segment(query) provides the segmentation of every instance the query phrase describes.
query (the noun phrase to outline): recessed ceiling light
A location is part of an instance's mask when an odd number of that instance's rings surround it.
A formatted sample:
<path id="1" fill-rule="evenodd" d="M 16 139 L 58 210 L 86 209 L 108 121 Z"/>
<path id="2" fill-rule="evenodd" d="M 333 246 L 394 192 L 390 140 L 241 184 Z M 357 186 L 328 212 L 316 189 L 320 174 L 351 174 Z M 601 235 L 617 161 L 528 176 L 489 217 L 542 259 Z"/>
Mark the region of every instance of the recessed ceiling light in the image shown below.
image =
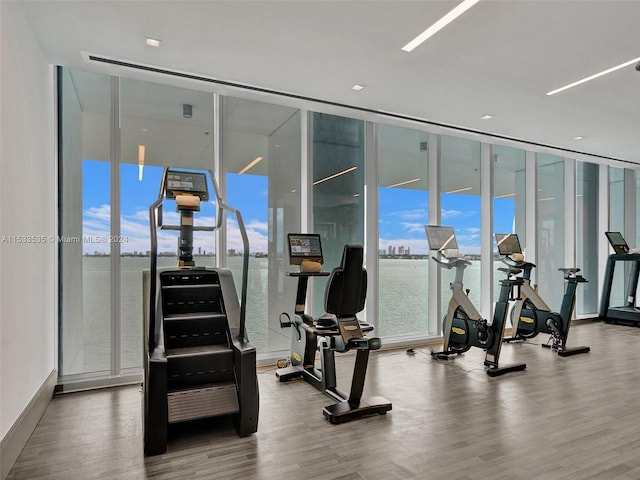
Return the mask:
<path id="1" fill-rule="evenodd" d="M 557 89 L 551 91 L 546 93 L 546 95 L 550 96 L 563 91 L 582 84 L 597 78 L 613 72 L 639 61 L 640 57 L 638 57 L 633 59 L 590 76 L 569 84 Z"/>
<path id="2" fill-rule="evenodd" d="M 145 44 L 149 46 L 156 47 L 160 47 L 161 44 L 161 40 L 149 37 L 145 37 Z"/>
<path id="3" fill-rule="evenodd" d="M 356 84 L 355 83 L 352 87 L 352 90 L 356 91 L 360 91 L 364 89 L 365 87 L 364 85 Z"/>
<path id="4" fill-rule="evenodd" d="M 479 118 L 483 120 L 488 120 L 494 118 L 493 115 L 487 114 Z"/>
<path id="5" fill-rule="evenodd" d="M 572 138 L 575 140 L 581 140 L 585 137 L 581 136 L 576 136 Z"/>
<path id="6" fill-rule="evenodd" d="M 403 51 L 410 52 L 425 41 L 465 12 L 478 2 L 480 0 L 465 0 L 456 7 L 411 41 L 402 48 Z"/>

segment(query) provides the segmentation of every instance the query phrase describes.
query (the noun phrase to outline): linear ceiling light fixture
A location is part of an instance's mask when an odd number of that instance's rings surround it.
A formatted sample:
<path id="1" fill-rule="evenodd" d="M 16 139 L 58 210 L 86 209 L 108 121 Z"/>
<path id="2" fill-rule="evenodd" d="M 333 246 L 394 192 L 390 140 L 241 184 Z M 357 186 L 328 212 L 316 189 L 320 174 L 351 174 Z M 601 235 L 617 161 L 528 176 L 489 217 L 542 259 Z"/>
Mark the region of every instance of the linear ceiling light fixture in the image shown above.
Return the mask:
<path id="1" fill-rule="evenodd" d="M 142 181 L 143 175 L 143 170 L 145 158 L 145 145 L 139 145 L 138 159 L 139 171 L 139 181 Z"/>
<path id="2" fill-rule="evenodd" d="M 359 167 L 355 166 L 354 166 L 349 168 L 331 175 L 313 182 L 314 186 L 319 184 L 337 177 L 345 174 L 355 170 Z"/>
<path id="3" fill-rule="evenodd" d="M 243 174 L 253 167 L 262 160 L 263 160 L 263 157 L 262 156 L 258 156 L 248 164 L 242 169 L 237 173 L 239 174 Z"/>
<path id="4" fill-rule="evenodd" d="M 546 93 L 546 95 L 550 96 L 561 92 L 595 79 L 618 70 L 623 68 L 636 62 L 640 61 L 640 57 L 638 57 L 633 59 L 590 76 L 569 84 L 559 88 Z"/>
<path id="5" fill-rule="evenodd" d="M 408 180 L 390 185 L 387 186 L 387 188 L 394 188 L 400 186 L 417 182 L 421 180 L 420 178 L 416 178 L 414 179 Z"/>
<path id="6" fill-rule="evenodd" d="M 410 52 L 420 45 L 454 20 L 476 4 L 480 0 L 465 0 L 457 6 L 427 29 L 404 46 L 402 50 L 406 52 Z"/>
<path id="7" fill-rule="evenodd" d="M 462 188 L 450 191 L 444 192 L 448 194 L 459 193 L 466 191 L 472 190 L 473 187 L 464 187 L 466 188 Z"/>

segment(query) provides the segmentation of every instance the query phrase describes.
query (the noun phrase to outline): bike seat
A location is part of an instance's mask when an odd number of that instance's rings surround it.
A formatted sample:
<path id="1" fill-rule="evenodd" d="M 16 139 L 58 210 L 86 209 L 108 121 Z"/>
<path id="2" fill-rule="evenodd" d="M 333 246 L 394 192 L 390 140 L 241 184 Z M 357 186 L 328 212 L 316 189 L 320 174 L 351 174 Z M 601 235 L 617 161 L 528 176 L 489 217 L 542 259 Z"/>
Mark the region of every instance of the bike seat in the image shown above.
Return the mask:
<path id="1" fill-rule="evenodd" d="M 516 275 L 522 272 L 522 269 L 515 267 L 505 268 L 503 267 L 499 267 L 498 270 L 504 273 L 509 276 L 512 275 Z"/>
<path id="2" fill-rule="evenodd" d="M 565 274 L 574 274 L 580 271 L 580 268 L 559 268 L 558 270 L 564 273 Z"/>
<path id="3" fill-rule="evenodd" d="M 330 314 L 326 314 L 314 320 L 314 325 L 318 330 L 329 329 L 336 329 L 338 325 L 337 324 L 337 320 L 335 316 Z"/>

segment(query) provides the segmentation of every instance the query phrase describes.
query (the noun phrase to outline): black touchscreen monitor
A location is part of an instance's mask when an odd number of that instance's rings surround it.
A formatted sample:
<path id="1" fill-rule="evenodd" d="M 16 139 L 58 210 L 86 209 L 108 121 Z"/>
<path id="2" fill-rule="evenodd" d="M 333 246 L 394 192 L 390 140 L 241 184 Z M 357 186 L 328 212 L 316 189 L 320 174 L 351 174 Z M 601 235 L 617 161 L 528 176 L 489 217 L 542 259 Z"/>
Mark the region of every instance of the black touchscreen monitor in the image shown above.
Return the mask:
<path id="1" fill-rule="evenodd" d="M 300 265 L 303 260 L 308 260 L 323 263 L 323 257 L 320 236 L 319 234 L 311 234 L 289 233 L 288 238 L 290 262 L 291 265 Z"/>
<path id="2" fill-rule="evenodd" d="M 426 225 L 425 228 L 430 250 L 457 250 L 458 246 L 454 232 L 453 227 L 447 226 L 442 226 Z"/>
<path id="3" fill-rule="evenodd" d="M 620 232 L 605 232 L 605 236 L 606 235 L 610 243 L 616 254 L 625 254 L 629 252 L 629 248 L 625 240 Z"/>
<path id="4" fill-rule="evenodd" d="M 502 234 L 496 233 L 495 236 L 498 248 L 498 252 L 502 255 L 522 254 L 522 251 L 518 236 L 517 234 Z"/>
<path id="5" fill-rule="evenodd" d="M 205 173 L 171 170 L 167 170 L 165 190 L 167 199 L 174 199 L 178 195 L 185 193 L 198 196 L 203 201 L 208 201 L 208 194 L 207 179 Z"/>

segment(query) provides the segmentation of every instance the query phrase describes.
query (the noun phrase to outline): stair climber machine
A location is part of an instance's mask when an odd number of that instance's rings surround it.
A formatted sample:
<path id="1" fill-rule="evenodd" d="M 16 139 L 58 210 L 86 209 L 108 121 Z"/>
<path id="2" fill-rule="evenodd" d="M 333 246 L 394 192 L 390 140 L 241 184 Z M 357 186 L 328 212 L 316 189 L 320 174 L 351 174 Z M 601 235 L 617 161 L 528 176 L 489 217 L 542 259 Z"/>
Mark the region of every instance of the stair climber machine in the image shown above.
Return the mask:
<path id="1" fill-rule="evenodd" d="M 452 294 L 443 323 L 443 350 L 430 352 L 435 359 L 447 359 L 453 355 L 460 355 L 473 347 L 482 348 L 485 352 L 484 364 L 487 368 L 486 373 L 493 378 L 510 372 L 525 370 L 526 364 L 522 363 L 500 366 L 499 359 L 511 292 L 523 280 L 509 276 L 500 282 L 501 286 L 499 298 L 495 306 L 493 322 L 489 324 L 481 315 L 468 297 L 469 290 L 464 291 L 463 282 L 464 269 L 472 263 L 459 256 L 456 238 L 452 227 L 429 225 L 425 226 L 430 250 L 437 250 L 438 256 L 431 258 L 442 268 L 455 269 L 455 280 L 450 285 Z M 520 272 L 516 268 L 513 273 Z"/>
<path id="2" fill-rule="evenodd" d="M 535 264 L 525 261 L 517 234 L 495 234 L 499 253 L 505 257 L 504 262 L 508 265 L 522 270 L 522 282 L 511 311 L 512 337 L 504 338 L 505 342 L 524 341 L 543 333 L 550 335 L 548 343 L 541 345 L 558 353 L 559 356 L 569 356 L 589 352 L 591 348 L 587 346 L 567 347 L 567 340 L 574 308 L 577 285 L 588 281 L 579 273 L 580 268 L 558 268 L 563 273 L 566 284 L 560 312 L 553 312 L 548 306 L 531 283 L 531 275 Z"/>
<path id="3" fill-rule="evenodd" d="M 373 326 L 359 320 L 356 314 L 364 309 L 367 286 L 367 273 L 363 266 L 363 249 L 361 245 L 345 244 L 341 264 L 330 273 L 322 271 L 323 258 L 320 236 L 316 234 L 288 234 L 290 265 L 299 265 L 300 271 L 286 274 L 298 279 L 294 319 L 284 311 L 280 316 L 281 328 L 292 328 L 291 348 L 289 366 L 284 365 L 276 371 L 276 377 L 282 382 L 302 378 L 336 402 L 323 408 L 323 414 L 330 423 L 337 424 L 361 417 L 377 414 L 383 414 L 392 409 L 391 402 L 381 397 L 362 398 L 369 356 L 369 352 L 381 348 L 380 338 L 367 338 L 365 332 L 373 331 Z M 316 277 L 328 277 L 325 293 L 325 315 L 315 319 L 305 312 L 308 279 Z M 355 349 L 356 357 L 349 396 L 337 390 L 335 352 L 344 352 Z M 320 368 L 316 368 L 316 355 L 319 351 L 320 357 Z"/>
<path id="4" fill-rule="evenodd" d="M 255 348 L 249 343 L 245 328 L 248 263 L 249 255 L 248 240 L 240 212 L 222 202 L 213 173 L 209 171 L 217 207 L 217 226 L 194 226 L 194 214 L 200 210 L 200 203 L 209 200 L 206 174 L 202 172 L 180 171 L 164 168 L 158 199 L 149 207 L 151 240 L 150 269 L 143 272 L 144 359 L 143 412 L 144 451 L 148 456 L 166 452 L 169 425 L 230 414 L 238 435 L 247 436 L 257 431 L 259 402 Z M 194 231 L 213 231 L 221 228 L 224 210 L 236 215 L 244 245 L 242 290 L 239 302 L 231 270 L 196 266 L 192 256 Z M 179 231 L 177 267 L 159 269 L 157 265 L 158 249 L 157 228 Z M 180 225 L 163 225 L 162 207 L 165 200 L 173 200 L 180 215 Z"/>

